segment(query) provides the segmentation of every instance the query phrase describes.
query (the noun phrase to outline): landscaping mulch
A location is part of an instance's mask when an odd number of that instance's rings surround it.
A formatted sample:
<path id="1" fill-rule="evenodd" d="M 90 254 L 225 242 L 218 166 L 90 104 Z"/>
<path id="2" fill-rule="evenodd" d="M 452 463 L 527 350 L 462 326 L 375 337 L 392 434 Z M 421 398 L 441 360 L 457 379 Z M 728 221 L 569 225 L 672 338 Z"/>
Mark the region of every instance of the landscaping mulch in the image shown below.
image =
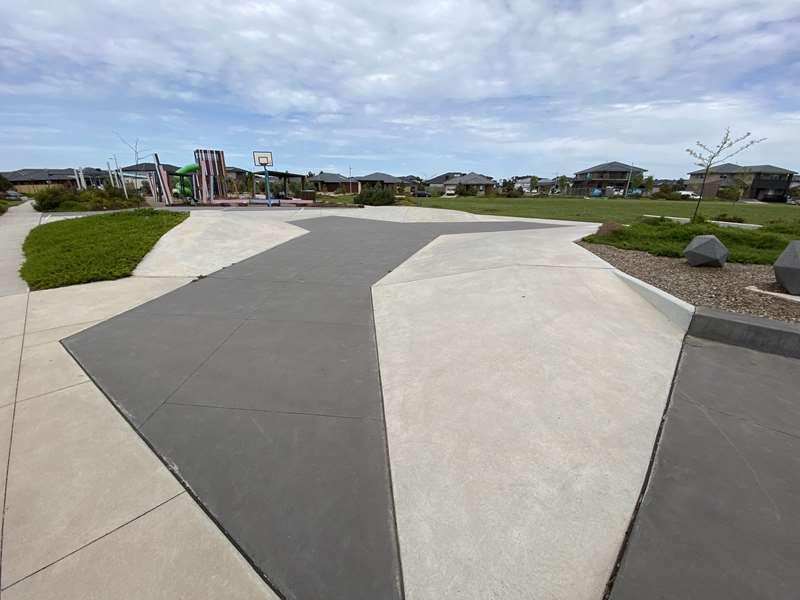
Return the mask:
<path id="1" fill-rule="evenodd" d="M 578 242 L 585 248 L 624 272 L 661 289 L 691 304 L 785 321 L 800 322 L 800 302 L 794 302 L 748 290 L 747 286 L 755 286 L 763 290 L 786 293 L 775 281 L 774 273 L 770 265 L 762 265 L 729 263 L 722 269 L 707 267 L 690 267 L 683 258 L 662 257 L 635 250 L 625 250 L 606 245 Z"/>

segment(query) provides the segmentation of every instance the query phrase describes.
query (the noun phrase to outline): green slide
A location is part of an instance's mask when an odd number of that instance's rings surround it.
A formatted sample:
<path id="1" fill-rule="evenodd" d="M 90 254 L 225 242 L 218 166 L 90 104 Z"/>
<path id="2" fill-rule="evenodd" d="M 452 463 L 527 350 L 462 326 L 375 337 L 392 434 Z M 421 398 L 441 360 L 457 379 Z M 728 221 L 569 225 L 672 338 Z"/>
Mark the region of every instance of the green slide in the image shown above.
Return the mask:
<path id="1" fill-rule="evenodd" d="M 176 171 L 176 174 L 179 178 L 173 193 L 185 197 L 192 197 L 193 194 L 192 189 L 191 182 L 186 180 L 183 176 L 198 172 L 200 166 L 196 163 L 191 163 L 182 167 Z"/>

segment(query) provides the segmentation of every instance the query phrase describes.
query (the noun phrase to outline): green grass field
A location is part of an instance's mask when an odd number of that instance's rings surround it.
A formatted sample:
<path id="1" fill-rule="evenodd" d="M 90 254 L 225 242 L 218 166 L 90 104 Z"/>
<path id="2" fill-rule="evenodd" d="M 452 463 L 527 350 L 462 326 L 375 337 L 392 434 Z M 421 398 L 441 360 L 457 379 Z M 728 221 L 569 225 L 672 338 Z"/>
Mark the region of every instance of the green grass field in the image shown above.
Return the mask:
<path id="1" fill-rule="evenodd" d="M 668 221 L 653 221 L 633 224 L 603 235 L 597 234 L 586 237 L 585 241 L 608 245 L 624 249 L 645 251 L 651 254 L 661 256 L 680 257 L 684 249 L 695 235 L 715 234 L 730 252 L 728 261 L 743 263 L 772 264 L 791 241 L 800 238 L 800 222 L 768 225 L 760 229 L 752 230 L 718 226 L 710 223 L 681 224 Z"/>
<path id="2" fill-rule="evenodd" d="M 624 224 L 636 222 L 644 214 L 664 216 L 692 217 L 695 204 L 689 201 L 671 201 L 644 199 L 603 198 L 597 199 L 546 197 L 538 198 L 470 197 L 440 198 L 409 198 L 409 203 L 429 207 L 451 209 L 481 214 L 597 222 L 613 221 Z M 747 223 L 764 224 L 774 221 L 791 221 L 800 220 L 800 206 L 783 204 L 751 204 L 714 201 L 703 201 L 699 213 L 709 219 L 723 213 L 742 217 Z"/>
<path id="3" fill-rule="evenodd" d="M 480 214 L 597 222 L 613 221 L 624 224 L 636 222 L 645 214 L 664 216 L 691 217 L 694 211 L 695 202 L 689 201 L 656 200 L 644 198 L 617 198 L 539 197 L 509 198 L 493 196 L 489 197 L 460 197 L 448 198 L 440 197 L 422 198 L 408 197 L 400 204 L 458 210 Z M 710 219 L 722 214 L 741 216 L 746 223 L 765 224 L 774 221 L 800 220 L 800 206 L 784 204 L 752 204 L 717 201 L 702 201 L 700 214 Z M 352 195 L 330 196 L 318 195 L 318 201 L 334 204 L 348 204 L 353 202 Z"/>
<path id="4" fill-rule="evenodd" d="M 20 270 L 21 276 L 33 290 L 53 288 L 96 281 L 116 279 L 129 276 L 137 265 L 163 234 L 187 218 L 187 213 L 141 209 L 131 211 L 84 217 L 43 224 L 30 231 L 23 245 L 25 261 Z"/>

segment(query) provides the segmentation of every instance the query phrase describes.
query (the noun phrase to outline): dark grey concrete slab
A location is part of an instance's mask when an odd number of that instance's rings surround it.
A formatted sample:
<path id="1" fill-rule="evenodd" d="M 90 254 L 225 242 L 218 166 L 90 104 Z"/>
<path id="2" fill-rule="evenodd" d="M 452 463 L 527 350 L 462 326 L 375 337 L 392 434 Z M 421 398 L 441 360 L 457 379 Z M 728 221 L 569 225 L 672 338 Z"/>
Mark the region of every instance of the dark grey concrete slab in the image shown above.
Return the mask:
<path id="1" fill-rule="evenodd" d="M 795 599 L 800 589 L 800 431 L 797 418 L 800 383 L 800 361 L 695 338 L 687 338 L 650 480 L 610 596 L 614 600 L 657 598 L 681 600 L 692 598 L 714 600 Z"/>
<path id="2" fill-rule="evenodd" d="M 309 233 L 220 271 L 64 341 L 68 349 L 276 589 L 285 598 L 369 600 L 396 599 L 402 595 L 371 300 L 371 285 L 440 234 L 539 228 L 543 225 L 510 222 L 484 223 L 402 224 L 334 217 L 297 221 Z"/>
<path id="3" fill-rule="evenodd" d="M 375 354 L 374 330 L 371 324 L 359 325 L 302 321 L 252 320 L 245 323 L 171 398 L 170 402 L 295 413 L 309 413 L 325 415 L 381 418 L 381 394 L 377 361 L 364 358 Z"/>
<path id="4" fill-rule="evenodd" d="M 380 419 L 336 419 L 313 416 L 225 410 L 209 408 L 199 409 L 168 405 L 145 425 L 143 432 L 164 456 L 181 456 L 180 473 L 212 513 L 277 588 L 293 599 L 397 598 L 400 585 L 392 518 L 387 512 L 388 474 L 379 458 L 384 456 L 383 424 Z"/>

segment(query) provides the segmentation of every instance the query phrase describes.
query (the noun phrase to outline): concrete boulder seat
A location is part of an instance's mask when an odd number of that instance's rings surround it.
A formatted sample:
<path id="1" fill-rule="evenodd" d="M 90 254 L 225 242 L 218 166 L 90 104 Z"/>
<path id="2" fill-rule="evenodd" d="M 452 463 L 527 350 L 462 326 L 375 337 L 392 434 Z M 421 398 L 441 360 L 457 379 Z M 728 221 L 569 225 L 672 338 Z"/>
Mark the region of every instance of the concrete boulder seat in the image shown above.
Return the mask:
<path id="1" fill-rule="evenodd" d="M 725 245 L 714 235 L 699 235 L 694 237 L 684 250 L 683 254 L 690 266 L 702 266 L 723 267 L 729 254 L 729 252 Z"/>
<path id="2" fill-rule="evenodd" d="M 791 241 L 778 258 L 773 267 L 776 279 L 791 295 L 800 295 L 800 240 Z"/>

